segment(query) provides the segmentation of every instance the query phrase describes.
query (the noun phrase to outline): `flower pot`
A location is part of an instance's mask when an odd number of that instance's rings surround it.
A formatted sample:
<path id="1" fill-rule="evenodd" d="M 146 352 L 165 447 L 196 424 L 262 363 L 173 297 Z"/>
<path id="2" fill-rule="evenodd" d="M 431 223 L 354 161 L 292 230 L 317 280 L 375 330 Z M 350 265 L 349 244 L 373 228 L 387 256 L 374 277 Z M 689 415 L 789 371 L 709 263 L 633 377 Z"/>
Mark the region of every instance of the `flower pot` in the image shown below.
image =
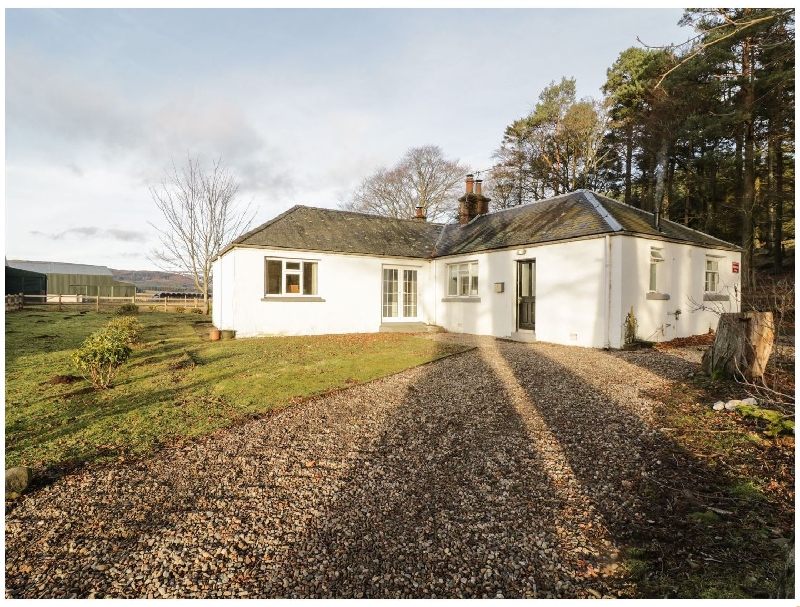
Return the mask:
<path id="1" fill-rule="evenodd" d="M 221 334 L 220 330 L 215 328 L 212 328 L 209 333 L 209 337 L 211 341 L 216 341 L 220 340 Z"/>
<path id="2" fill-rule="evenodd" d="M 221 332 L 221 336 L 223 340 L 232 339 L 235 337 L 235 330 L 222 330 Z"/>

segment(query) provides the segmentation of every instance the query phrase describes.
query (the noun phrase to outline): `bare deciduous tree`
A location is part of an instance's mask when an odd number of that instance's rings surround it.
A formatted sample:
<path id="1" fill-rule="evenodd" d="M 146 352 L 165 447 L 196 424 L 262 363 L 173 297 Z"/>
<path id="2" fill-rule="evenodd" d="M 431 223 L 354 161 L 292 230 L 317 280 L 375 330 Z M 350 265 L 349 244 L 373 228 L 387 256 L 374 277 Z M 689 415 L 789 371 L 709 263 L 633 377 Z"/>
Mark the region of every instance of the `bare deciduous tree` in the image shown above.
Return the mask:
<path id="1" fill-rule="evenodd" d="M 199 292 L 203 295 L 205 312 L 208 313 L 208 298 L 212 261 L 226 243 L 248 229 L 254 215 L 250 210 L 250 204 L 238 210 L 236 197 L 239 185 L 220 159 L 213 162 L 210 170 L 204 170 L 198 157 L 187 156 L 186 165 L 179 170 L 173 162 L 172 169 L 157 186 L 150 185 L 149 190 L 153 200 L 165 219 L 167 225 L 163 229 L 151 223 L 159 233 L 161 248 L 152 250 L 149 259 L 163 270 L 181 273 L 192 277 Z"/>
<path id="2" fill-rule="evenodd" d="M 410 149 L 392 169 L 381 168 L 362 180 L 346 201 L 341 204 L 342 209 L 398 218 L 414 218 L 416 206 L 422 207 L 427 218 L 432 221 L 442 220 L 455 213 L 457 206 L 457 188 L 470 169 L 455 160 L 448 160 L 438 146 L 429 145 Z"/>

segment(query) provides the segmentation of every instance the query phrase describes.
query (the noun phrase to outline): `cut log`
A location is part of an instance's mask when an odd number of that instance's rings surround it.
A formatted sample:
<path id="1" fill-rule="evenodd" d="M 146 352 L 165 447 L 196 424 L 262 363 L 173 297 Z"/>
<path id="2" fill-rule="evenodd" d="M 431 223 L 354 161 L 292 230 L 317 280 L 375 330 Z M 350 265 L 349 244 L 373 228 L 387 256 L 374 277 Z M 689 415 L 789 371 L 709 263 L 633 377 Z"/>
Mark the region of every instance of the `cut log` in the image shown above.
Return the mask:
<path id="1" fill-rule="evenodd" d="M 702 359 L 702 368 L 709 375 L 717 374 L 727 378 L 735 378 L 751 381 L 762 377 L 771 353 L 774 337 L 773 312 L 747 312 L 745 313 L 725 313 L 721 314 L 713 344 L 705 353 Z"/>

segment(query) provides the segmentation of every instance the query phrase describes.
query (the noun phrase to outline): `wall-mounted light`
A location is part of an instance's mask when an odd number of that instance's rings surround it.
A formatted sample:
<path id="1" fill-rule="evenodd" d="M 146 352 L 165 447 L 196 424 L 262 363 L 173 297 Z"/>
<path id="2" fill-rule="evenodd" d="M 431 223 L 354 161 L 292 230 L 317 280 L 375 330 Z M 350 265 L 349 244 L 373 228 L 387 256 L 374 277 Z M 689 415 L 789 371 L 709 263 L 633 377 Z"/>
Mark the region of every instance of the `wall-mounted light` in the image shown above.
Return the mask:
<path id="1" fill-rule="evenodd" d="M 520 249 L 516 251 L 517 256 L 518 255 L 522 255 L 526 254 L 527 250 L 525 249 Z"/>
<path id="2" fill-rule="evenodd" d="M 498 283 L 494 283 L 494 289 L 496 293 L 503 293 L 504 291 L 504 283 L 502 282 L 496 282 Z"/>

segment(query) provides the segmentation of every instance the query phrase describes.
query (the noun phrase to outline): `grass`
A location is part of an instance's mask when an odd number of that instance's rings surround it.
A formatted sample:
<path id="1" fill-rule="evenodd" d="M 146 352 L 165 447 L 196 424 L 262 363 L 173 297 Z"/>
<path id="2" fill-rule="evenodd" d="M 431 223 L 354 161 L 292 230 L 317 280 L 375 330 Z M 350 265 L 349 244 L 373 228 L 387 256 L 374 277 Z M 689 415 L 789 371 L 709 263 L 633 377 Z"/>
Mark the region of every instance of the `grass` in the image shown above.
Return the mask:
<path id="1" fill-rule="evenodd" d="M 80 465 L 146 456 L 168 442 L 206 435 L 216 430 L 266 415 L 271 411 L 329 391 L 359 384 L 461 351 L 461 347 L 402 334 L 339 335 L 306 337 L 271 337 L 212 342 L 202 339 L 196 323 L 208 321 L 191 314 L 148 313 L 137 316 L 144 326 L 141 341 L 108 390 L 94 391 L 89 381 L 78 377 L 69 356 L 89 334 L 107 323 L 113 314 L 26 311 L 6 315 L 6 466 L 29 465 L 37 471 L 37 476 L 52 477 Z"/>
<path id="2" fill-rule="evenodd" d="M 697 379 L 676 383 L 665 393 L 654 395 L 661 403 L 657 412 L 658 422 L 672 438 L 670 452 L 664 455 L 665 462 L 675 462 L 643 490 L 653 507 L 652 519 L 662 516 L 662 523 L 633 531 L 633 540 L 623 552 L 625 569 L 636 587 L 633 596 L 655 598 L 774 598 L 786 589 L 786 546 L 794 531 L 794 437 L 771 432 L 766 417 L 711 411 L 711 403 L 741 395 L 741 387 L 734 382 Z"/>

